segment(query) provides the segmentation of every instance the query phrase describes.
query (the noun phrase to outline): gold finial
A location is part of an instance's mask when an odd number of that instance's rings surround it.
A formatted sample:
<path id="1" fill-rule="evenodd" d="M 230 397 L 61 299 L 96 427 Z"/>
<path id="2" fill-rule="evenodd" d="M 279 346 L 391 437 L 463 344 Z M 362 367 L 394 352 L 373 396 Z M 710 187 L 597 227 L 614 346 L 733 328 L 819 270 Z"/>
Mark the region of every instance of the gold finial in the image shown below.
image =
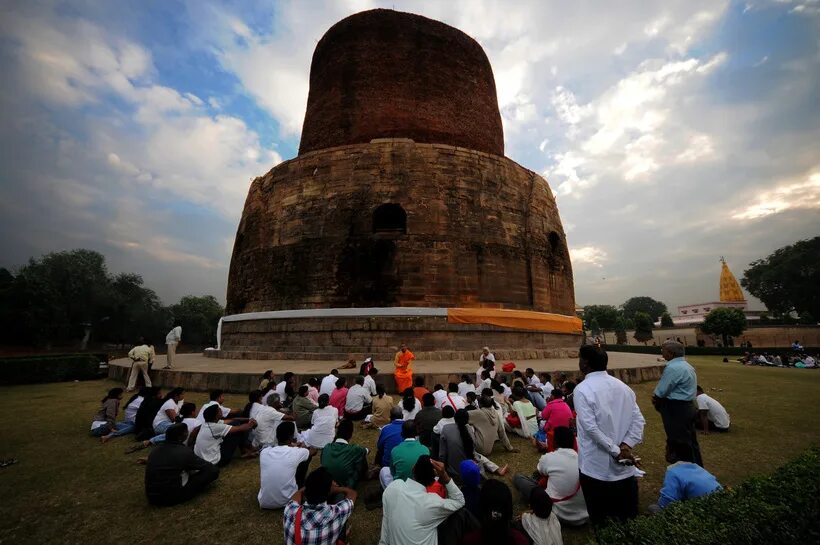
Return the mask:
<path id="1" fill-rule="evenodd" d="M 733 274 L 730 270 L 723 256 L 721 258 L 722 268 L 720 278 L 720 302 L 744 302 L 745 298 L 738 282 Z"/>

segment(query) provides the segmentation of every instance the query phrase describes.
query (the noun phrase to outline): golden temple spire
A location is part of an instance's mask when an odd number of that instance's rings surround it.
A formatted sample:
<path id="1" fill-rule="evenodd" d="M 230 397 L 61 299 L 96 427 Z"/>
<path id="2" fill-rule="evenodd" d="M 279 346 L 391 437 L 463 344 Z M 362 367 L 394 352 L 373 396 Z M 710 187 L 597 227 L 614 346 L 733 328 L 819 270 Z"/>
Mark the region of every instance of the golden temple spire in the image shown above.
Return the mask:
<path id="1" fill-rule="evenodd" d="M 720 278 L 720 302 L 742 302 L 746 300 L 741 290 L 740 286 L 735 277 L 728 267 L 727 263 L 723 257 L 721 257 L 722 268 Z"/>

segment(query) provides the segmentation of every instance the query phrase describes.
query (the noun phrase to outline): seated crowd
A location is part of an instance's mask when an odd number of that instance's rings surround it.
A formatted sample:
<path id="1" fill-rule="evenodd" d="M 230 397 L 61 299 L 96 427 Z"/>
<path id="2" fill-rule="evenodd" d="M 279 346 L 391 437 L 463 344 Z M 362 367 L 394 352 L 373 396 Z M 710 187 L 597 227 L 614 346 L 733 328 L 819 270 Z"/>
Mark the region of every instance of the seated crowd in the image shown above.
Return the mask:
<path id="1" fill-rule="evenodd" d="M 477 374 L 462 374 L 460 383 L 436 384 L 430 392 L 419 375 L 395 402 L 376 381 L 378 371 L 369 358 L 351 382 L 335 369 L 324 378 L 297 385 L 294 373 L 285 373 L 278 383 L 269 370 L 243 408 L 225 408 L 223 391 L 214 390 L 199 411 L 179 387 L 162 394 L 159 387 L 145 386 L 124 403 L 124 420 L 116 421 L 124 389 L 110 389 L 93 420 L 90 433 L 104 442 L 133 433 L 138 441 L 128 452 L 151 447 L 146 463 L 145 488 L 148 501 L 156 506 L 183 503 L 206 489 L 236 457 L 259 458 L 260 484 L 257 499 L 261 509 L 282 509 L 286 545 L 334 544 L 346 540 L 360 482 L 378 478 L 383 513 L 380 544 L 429 543 L 561 545 L 561 527 L 601 522 L 607 515 L 632 517 L 628 504 L 622 512 L 604 512 L 600 505 L 617 495 L 613 483 L 636 475 L 631 447 L 642 439 L 643 420 L 631 389 L 606 374 L 606 353 L 595 347 L 583 347 L 580 367 L 588 377 L 577 385 L 562 373 L 554 384 L 550 373 L 512 371 L 510 384 L 495 369 L 494 356 L 485 347 Z M 721 489 L 714 477 L 693 462 L 686 449 L 669 442 L 666 455 L 670 464 L 655 511 L 671 503 Z M 531 510 L 515 519 L 511 488 L 499 478 L 509 471 L 491 460 L 496 443 L 509 452 L 519 452 L 509 437 L 518 436 L 542 455 L 532 475 L 514 474 L 511 483 Z M 601 444 L 606 430 L 589 431 L 595 420 L 593 398 L 603 395 L 633 412 L 630 420 L 613 424 L 623 439 L 616 460 L 611 443 Z M 729 417 L 722 405 L 698 388 L 698 425 L 705 430 L 728 431 Z M 353 442 L 356 421 L 361 427 L 379 429 L 375 453 Z M 309 473 L 310 463 L 317 454 L 320 467 Z M 586 466 L 579 464 L 579 452 L 585 452 Z M 637 510 L 637 483 L 633 496 Z"/>
<path id="2" fill-rule="evenodd" d="M 799 350 L 794 350 L 790 353 L 782 353 L 780 354 L 765 352 L 758 353 L 754 352 L 747 352 L 740 358 L 737 361 L 745 365 L 755 365 L 781 367 L 806 368 L 818 368 L 818 359 L 820 359 L 820 354 L 812 355 L 803 351 L 803 348 L 795 340 L 796 346 L 800 346 Z"/>

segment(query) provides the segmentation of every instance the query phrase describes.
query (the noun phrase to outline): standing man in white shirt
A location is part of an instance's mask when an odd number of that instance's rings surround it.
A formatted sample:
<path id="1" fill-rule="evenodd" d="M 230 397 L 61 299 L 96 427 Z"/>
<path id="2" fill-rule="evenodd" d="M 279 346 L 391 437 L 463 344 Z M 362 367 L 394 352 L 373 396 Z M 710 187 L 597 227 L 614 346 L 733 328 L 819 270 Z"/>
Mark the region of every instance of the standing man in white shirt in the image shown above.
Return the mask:
<path id="1" fill-rule="evenodd" d="M 621 381 L 607 374 L 608 355 L 602 349 L 589 345 L 583 345 L 579 352 L 579 368 L 586 378 L 574 389 L 574 404 L 577 415 L 577 433 L 580 480 L 590 519 L 593 524 L 600 524 L 608 517 L 614 517 L 624 520 L 636 517 L 638 513 L 638 490 L 636 460 L 632 450 L 642 440 L 645 420 L 637 404 L 634 391 Z"/>
<path id="2" fill-rule="evenodd" d="M 177 346 L 181 341 L 182 328 L 178 322 L 174 322 L 174 326 L 166 336 L 167 354 L 167 361 L 164 369 L 172 369 L 177 347 Z"/>

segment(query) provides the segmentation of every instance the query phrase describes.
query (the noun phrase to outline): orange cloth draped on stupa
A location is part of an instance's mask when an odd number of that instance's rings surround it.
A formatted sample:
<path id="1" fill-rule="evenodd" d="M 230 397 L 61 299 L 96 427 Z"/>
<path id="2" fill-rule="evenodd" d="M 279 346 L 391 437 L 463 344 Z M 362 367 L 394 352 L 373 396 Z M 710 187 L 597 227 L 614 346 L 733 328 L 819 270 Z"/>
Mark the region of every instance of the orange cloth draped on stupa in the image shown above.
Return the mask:
<path id="1" fill-rule="evenodd" d="M 722 268 L 720 278 L 720 302 L 741 302 L 746 300 L 742 292 L 739 284 L 723 258 L 721 258 Z"/>
<path id="2" fill-rule="evenodd" d="M 401 350 L 396 353 L 394 360 L 395 370 L 394 376 L 398 393 L 401 394 L 404 390 L 413 386 L 412 361 L 416 358 L 410 350 L 401 351 Z"/>

